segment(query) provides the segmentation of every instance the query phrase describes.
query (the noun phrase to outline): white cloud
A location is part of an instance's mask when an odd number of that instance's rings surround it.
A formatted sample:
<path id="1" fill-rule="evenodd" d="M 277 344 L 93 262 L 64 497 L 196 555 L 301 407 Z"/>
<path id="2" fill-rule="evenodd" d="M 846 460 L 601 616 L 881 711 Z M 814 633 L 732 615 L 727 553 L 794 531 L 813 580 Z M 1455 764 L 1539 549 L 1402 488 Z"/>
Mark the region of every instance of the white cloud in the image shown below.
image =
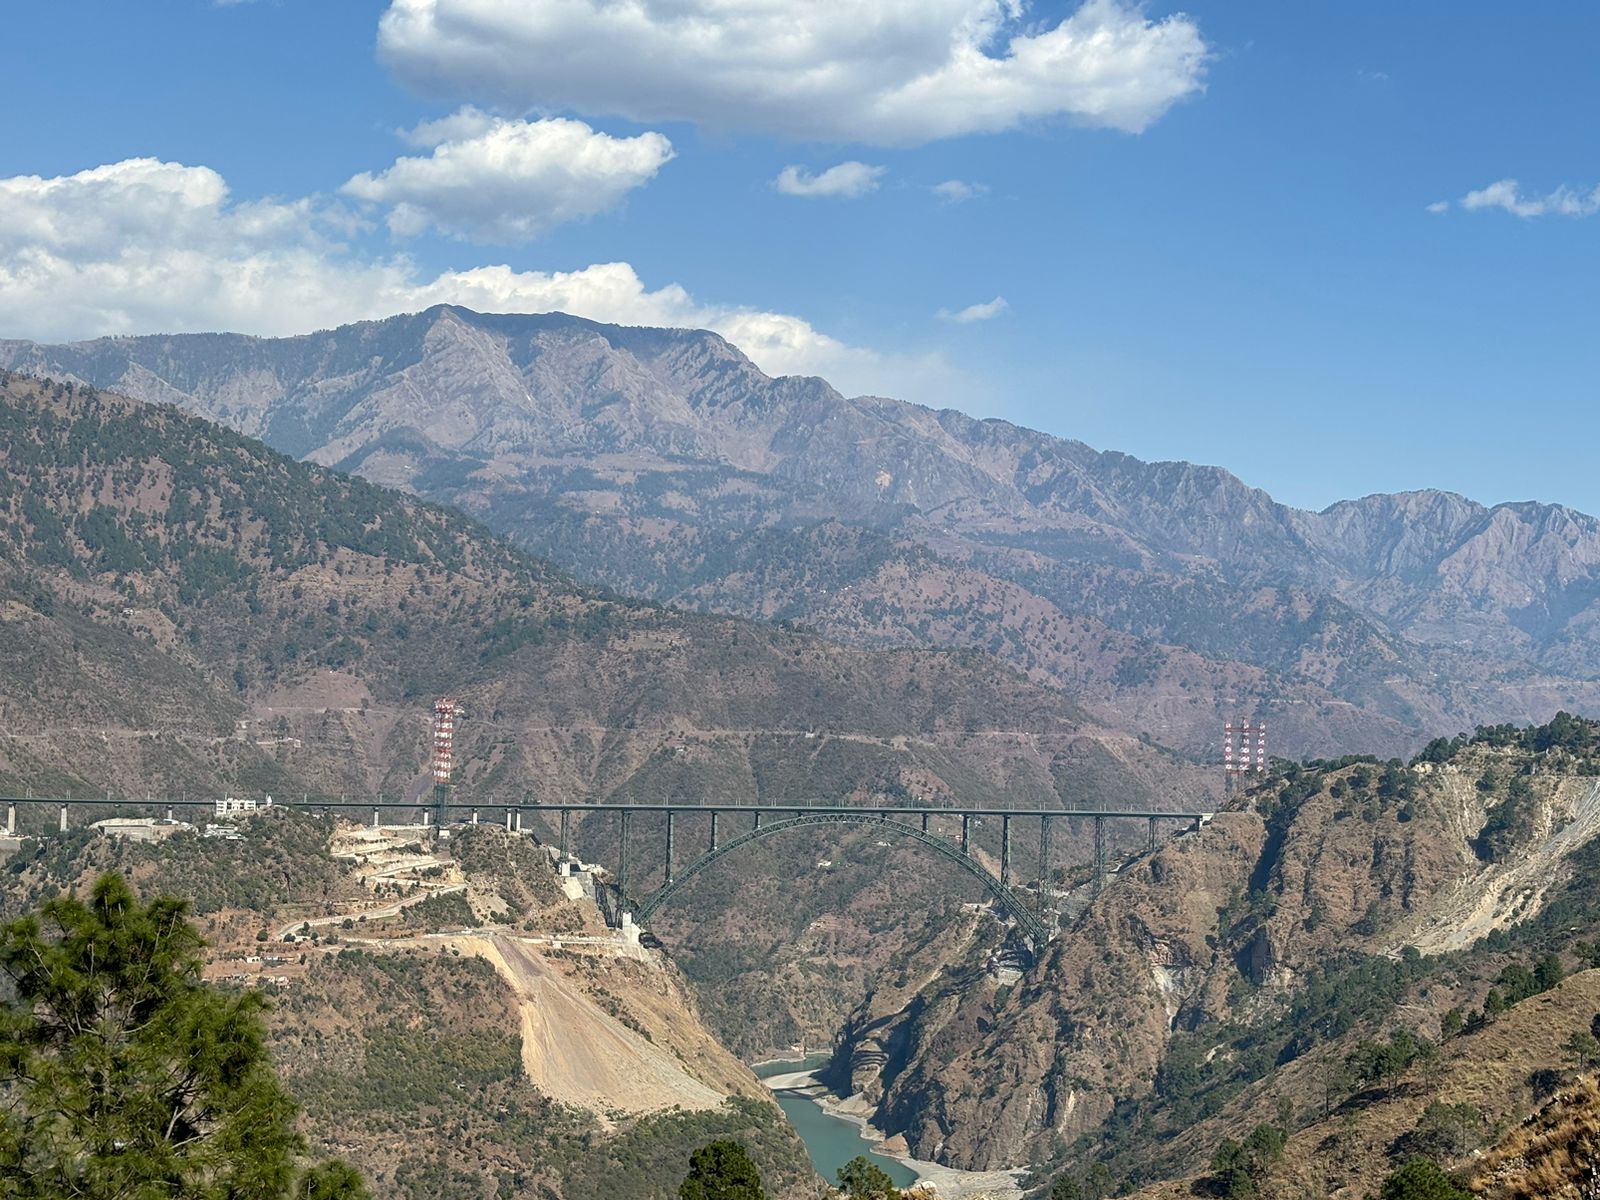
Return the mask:
<path id="1" fill-rule="evenodd" d="M 413 236 L 431 228 L 461 239 L 502 243 L 526 241 L 562 222 L 594 215 L 614 207 L 630 191 L 649 181 L 674 154 L 669 139 L 654 131 L 623 139 L 599 132 L 579 120 L 559 119 L 528 121 L 494 118 L 468 107 L 445 119 L 421 124 L 407 136 L 415 144 L 431 147 L 431 155 L 400 158 L 383 172 L 354 175 L 340 190 L 354 198 L 387 206 L 389 229 L 400 236 Z"/>
<path id="2" fill-rule="evenodd" d="M 918 144 L 942 138 L 1010 129 L 1027 122 L 1055 118 L 1130 132 L 1141 132 L 1177 102 L 1202 90 L 1209 51 L 1194 20 L 1181 14 L 1153 21 L 1126 0 L 1088 0 L 1059 22 L 1030 18 L 1026 0 L 882 0 L 868 7 L 850 0 L 541 0 L 392 0 L 379 27 L 379 54 L 405 81 L 427 92 L 489 100 L 512 109 L 561 109 L 647 121 L 680 120 L 804 139 L 875 144 Z"/>
<path id="3" fill-rule="evenodd" d="M 519 271 L 503 264 L 429 274 L 404 255 L 376 257 L 359 253 L 344 240 L 355 227 L 347 210 L 313 199 L 232 202 L 224 178 L 209 168 L 134 158 L 64 177 L 0 177 L 0 337 L 66 340 L 113 334 L 230 330 L 277 337 L 447 303 L 500 312 L 562 311 L 606 322 L 714 329 L 772 374 L 819 374 L 849 392 L 877 392 L 927 400 L 953 399 L 959 378 L 938 355 L 889 355 L 841 342 L 796 316 L 698 300 L 676 282 L 650 289 L 627 262 L 597 264 L 568 272 Z"/>
<path id="4" fill-rule="evenodd" d="M 471 105 L 465 105 L 445 117 L 421 122 L 410 129 L 401 129 L 396 131 L 401 139 L 414 146 L 430 149 L 446 143 L 468 141 L 482 136 L 494 128 L 498 122 L 498 118 Z"/>
<path id="5" fill-rule="evenodd" d="M 992 301 L 973 304 L 954 312 L 942 308 L 936 315 L 941 319 L 964 324 L 986 321 L 999 316 L 1008 311 L 1010 306 L 1003 296 L 996 296 Z"/>
<path id="6" fill-rule="evenodd" d="M 1587 217 L 1600 212 L 1600 185 L 1584 193 L 1565 186 L 1543 195 L 1524 195 L 1516 179 L 1506 178 L 1469 193 L 1460 200 L 1460 206 L 1465 210 L 1499 209 L 1522 218 L 1556 215 L 1571 217 Z"/>
<path id="7" fill-rule="evenodd" d="M 848 160 L 814 175 L 799 166 L 793 165 L 784 167 L 772 184 L 777 190 L 786 195 L 804 197 L 857 198 L 877 190 L 880 178 L 886 173 L 886 168 Z"/>
<path id="8" fill-rule="evenodd" d="M 930 189 L 942 200 L 951 204 L 964 202 L 986 193 L 989 189 L 986 184 L 950 179 L 935 185 Z"/>
<path id="9" fill-rule="evenodd" d="M 1448 201 L 1437 201 L 1426 205 L 1426 211 L 1433 214 L 1441 214 L 1447 212 L 1450 206 Z"/>

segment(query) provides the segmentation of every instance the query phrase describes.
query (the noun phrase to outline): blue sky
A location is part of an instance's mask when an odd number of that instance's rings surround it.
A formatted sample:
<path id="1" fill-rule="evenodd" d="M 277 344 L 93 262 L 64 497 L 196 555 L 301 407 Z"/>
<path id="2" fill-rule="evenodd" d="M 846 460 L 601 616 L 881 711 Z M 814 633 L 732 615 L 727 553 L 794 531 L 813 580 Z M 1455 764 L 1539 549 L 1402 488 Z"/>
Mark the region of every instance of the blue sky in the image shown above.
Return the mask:
<path id="1" fill-rule="evenodd" d="M 769 0 L 762 12 L 801 26 L 747 27 L 740 6 L 700 0 L 655 9 L 694 12 L 697 26 L 608 27 L 604 0 L 400 0 L 257 0 L 239 4 L 60 1 L 7 7 L 0 146 L 0 336 L 64 337 L 222 327 L 278 334 L 455 298 L 479 307 L 569 308 L 604 319 L 712 325 L 773 370 L 815 370 L 841 385 L 1008 419 L 1142 457 L 1217 462 L 1287 502 L 1313 507 L 1373 491 L 1442 486 L 1488 502 L 1535 498 L 1600 512 L 1600 475 L 1589 464 L 1596 433 L 1596 319 L 1600 6 L 1573 2 L 1526 12 L 1478 3 L 1285 4 L 1278 0 L 1160 5 L 1040 3 L 1011 16 L 991 0 L 884 0 L 882 29 L 855 29 L 857 6 Z M 961 20 L 990 23 L 971 43 L 989 61 L 942 59 Z M 1022 71 L 1032 47 L 1061 55 Z"/>

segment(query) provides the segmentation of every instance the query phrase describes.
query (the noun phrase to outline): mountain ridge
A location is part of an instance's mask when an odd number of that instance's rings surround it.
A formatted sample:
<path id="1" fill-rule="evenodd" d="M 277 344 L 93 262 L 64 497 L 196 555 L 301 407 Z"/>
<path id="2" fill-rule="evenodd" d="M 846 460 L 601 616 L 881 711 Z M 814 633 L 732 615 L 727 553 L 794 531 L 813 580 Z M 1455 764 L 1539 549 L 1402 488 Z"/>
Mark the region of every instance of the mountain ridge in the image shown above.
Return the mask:
<path id="1" fill-rule="evenodd" d="M 844 397 L 818 377 L 767 377 L 725 339 L 699 331 L 615 326 L 559 314 L 479 314 L 453 305 L 286 339 L 206 334 L 116 338 L 57 346 L 0 342 L 0 366 L 115 388 L 177 404 L 267 440 L 283 451 L 460 507 L 569 571 L 636 595 L 749 617 L 777 612 L 859 644 L 965 645 L 992 650 L 1043 681 L 1071 688 L 1080 679 L 996 617 L 969 614 L 961 633 L 945 618 L 960 598 L 938 591 L 938 571 L 898 579 L 886 603 L 904 618 L 890 624 L 830 616 L 827 599 L 802 585 L 804 538 L 783 537 L 829 521 L 879 537 L 878 557 L 918 548 L 1043 606 L 1133 640 L 1092 690 L 1107 692 L 1102 714 L 1143 714 L 1137 731 L 1200 755 L 1215 755 L 1222 719 L 1250 715 L 1271 721 L 1286 753 L 1407 752 L 1441 729 L 1549 717 L 1557 708 L 1600 709 L 1600 521 L 1565 506 L 1518 502 L 1490 506 L 1429 488 L 1338 502 L 1319 512 L 1290 508 L 1217 466 L 1147 461 L 991 419 L 879 397 Z M 1183 688 L 1181 655 L 1204 658 L 1211 683 Z M 888 586 L 888 581 L 838 566 L 835 589 Z M 1324 729 L 1343 704 L 1361 717 L 1339 742 Z M 1067 657 L 1097 658 L 1100 643 L 1083 631 Z M 1242 665 L 1256 682 L 1243 694 L 1224 694 Z M 790 578 L 762 595 L 762 575 Z"/>

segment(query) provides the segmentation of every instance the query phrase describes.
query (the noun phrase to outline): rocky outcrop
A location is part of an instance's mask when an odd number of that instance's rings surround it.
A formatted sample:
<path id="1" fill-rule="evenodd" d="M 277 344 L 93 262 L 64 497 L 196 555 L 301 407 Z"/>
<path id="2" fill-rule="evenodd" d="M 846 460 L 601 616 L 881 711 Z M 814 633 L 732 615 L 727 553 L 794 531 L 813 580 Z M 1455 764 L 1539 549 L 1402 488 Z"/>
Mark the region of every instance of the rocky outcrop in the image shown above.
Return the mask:
<path id="1" fill-rule="evenodd" d="M 1196 1073 L 1214 1058 L 1229 1064 L 1221 1076 L 1264 1087 L 1274 1068 L 1295 1066 L 1279 1093 L 1301 1105 L 1319 1070 L 1297 1061 L 1322 1041 L 1346 1036 L 1386 985 L 1383 963 L 1421 963 L 1420 954 L 1463 950 L 1490 934 L 1507 935 L 1585 878 L 1600 831 L 1600 793 L 1592 750 L 1506 748 L 1487 741 L 1453 748 L 1448 760 L 1392 769 L 1369 763 L 1294 769 L 1252 792 L 1203 828 L 1131 860 L 1015 987 L 1001 986 L 970 952 L 908 994 L 859 1009 L 844 1046 L 856 1091 L 875 1103 L 874 1123 L 905 1138 L 915 1154 L 962 1167 L 988 1169 L 1039 1162 L 1088 1134 L 1092 1146 L 1121 1105 L 1136 1104 L 1174 1145 L 1164 1153 L 1173 1161 L 1205 1161 L 1214 1142 L 1198 1145 L 1158 1117 L 1163 1104 L 1187 1105 L 1186 1114 L 1216 1112 L 1217 1101 L 1196 1102 Z M 1406 1025 L 1433 1039 L 1445 1009 L 1461 1003 L 1463 960 L 1446 961 L 1435 986 L 1419 985 L 1422 1003 L 1408 1006 Z M 1306 999 L 1335 970 L 1358 972 L 1342 985 L 1339 1020 L 1323 1019 L 1332 992 Z M 1512 841 L 1497 862 L 1481 857 L 1482 831 L 1490 821 L 1506 826 Z M 1244 1130 L 1273 1115 L 1270 1102 L 1258 1100 Z M 1305 1015 L 1278 1026 L 1292 1003 Z M 861 1051 L 893 1048 L 868 1062 Z"/>
<path id="2" fill-rule="evenodd" d="M 968 1169 L 993 1169 L 1033 1162 L 1057 1137 L 1069 1140 L 1103 1123 L 1118 1099 L 1149 1093 L 1172 1029 L 1217 1014 L 1226 997 L 1218 989 L 1217 917 L 1256 862 L 1266 838 L 1265 824 L 1254 813 L 1222 813 L 1201 832 L 1184 836 L 1124 868 L 1114 885 L 1050 947 L 1045 957 L 1013 988 L 1000 987 L 970 960 L 906 1007 L 905 1028 L 885 1021 L 912 1050 L 883 1083 L 877 1121 L 883 1129 L 904 1134 L 914 1154 Z"/>

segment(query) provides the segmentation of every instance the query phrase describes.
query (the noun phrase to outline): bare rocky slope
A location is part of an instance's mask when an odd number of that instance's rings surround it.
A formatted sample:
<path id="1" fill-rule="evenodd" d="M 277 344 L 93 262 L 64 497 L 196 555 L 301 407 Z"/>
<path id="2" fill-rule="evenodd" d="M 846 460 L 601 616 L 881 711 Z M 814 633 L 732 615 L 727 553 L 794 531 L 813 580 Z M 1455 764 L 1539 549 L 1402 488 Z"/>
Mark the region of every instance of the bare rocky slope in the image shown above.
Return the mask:
<path id="1" fill-rule="evenodd" d="M 1299 1189 L 1264 1194 L 1361 1195 L 1424 1143 L 1410 1135 L 1431 1100 L 1472 1105 L 1479 1114 L 1443 1158 L 1455 1162 L 1499 1136 L 1498 1120 L 1526 1115 L 1568 1065 L 1562 1050 L 1593 1016 L 1596 975 L 1579 990 L 1590 1010 L 1550 1006 L 1533 993 L 1596 959 L 1600 885 L 1600 725 L 1564 717 L 1539 729 L 1485 728 L 1475 738 L 1433 743 L 1411 766 L 1344 760 L 1285 769 L 1198 831 L 1127 860 L 1105 892 L 1055 940 L 1043 961 L 1015 982 L 993 970 L 986 938 L 947 943 L 938 957 L 911 960 L 900 987 L 881 986 L 852 1017 L 829 1078 L 888 1134 L 903 1136 L 916 1154 L 980 1170 L 1042 1162 L 1054 1173 L 1143 1185 L 1177 1176 L 1199 1181 L 1222 1139 L 1276 1123 L 1298 1148 Z M 1464 1081 L 1488 1043 L 1509 1037 L 1529 1050 L 1509 1055 L 1503 1079 L 1480 1078 L 1457 1098 L 1435 1086 L 1440 1053 Z M 1526 1026 L 1520 1034 L 1490 1036 L 1508 1003 Z M 1382 1115 L 1387 1135 L 1338 1133 Z"/>
<path id="2" fill-rule="evenodd" d="M 23 843 L 0 874 L 0 911 L 11 917 L 61 888 L 87 888 L 103 870 L 122 871 L 145 893 L 194 896 L 197 923 L 210 944 L 205 974 L 220 988 L 259 988 L 269 1000 L 270 1046 L 275 1066 L 304 1110 L 303 1129 L 319 1153 L 340 1155 L 360 1167 L 377 1195 L 402 1200 L 487 1200 L 530 1193 L 555 1200 L 662 1200 L 675 1195 L 692 1150 L 715 1137 L 736 1136 L 750 1148 L 772 1193 L 790 1200 L 816 1195 L 818 1184 L 800 1144 L 764 1088 L 704 1027 L 687 983 L 668 957 L 606 927 L 593 900 L 593 880 L 583 875 L 558 877 L 550 854 L 533 839 L 488 826 L 459 830 L 447 841 L 423 826 L 372 828 L 276 810 L 240 820 L 236 840 L 182 831 L 152 845 L 82 831 Z"/>
<path id="3" fill-rule="evenodd" d="M 998 422 L 872 397 L 844 398 L 819 379 L 765 377 L 732 346 L 706 332 L 611 327 L 560 315 L 496 316 L 446 307 L 284 340 L 220 334 L 122 338 L 55 346 L 0 341 L 0 367 L 78 380 L 185 407 L 301 457 L 454 503 L 581 575 L 633 593 L 747 615 L 790 618 L 862 644 L 982 646 L 1041 679 L 1071 688 L 1109 720 L 1193 751 L 1213 750 L 1223 716 L 1263 715 L 1287 754 L 1411 750 L 1432 732 L 1598 706 L 1600 523 L 1559 505 L 1511 504 L 1490 508 L 1441 492 L 1365 497 L 1314 514 L 1287 508 L 1218 468 L 1142 461 Z"/>

